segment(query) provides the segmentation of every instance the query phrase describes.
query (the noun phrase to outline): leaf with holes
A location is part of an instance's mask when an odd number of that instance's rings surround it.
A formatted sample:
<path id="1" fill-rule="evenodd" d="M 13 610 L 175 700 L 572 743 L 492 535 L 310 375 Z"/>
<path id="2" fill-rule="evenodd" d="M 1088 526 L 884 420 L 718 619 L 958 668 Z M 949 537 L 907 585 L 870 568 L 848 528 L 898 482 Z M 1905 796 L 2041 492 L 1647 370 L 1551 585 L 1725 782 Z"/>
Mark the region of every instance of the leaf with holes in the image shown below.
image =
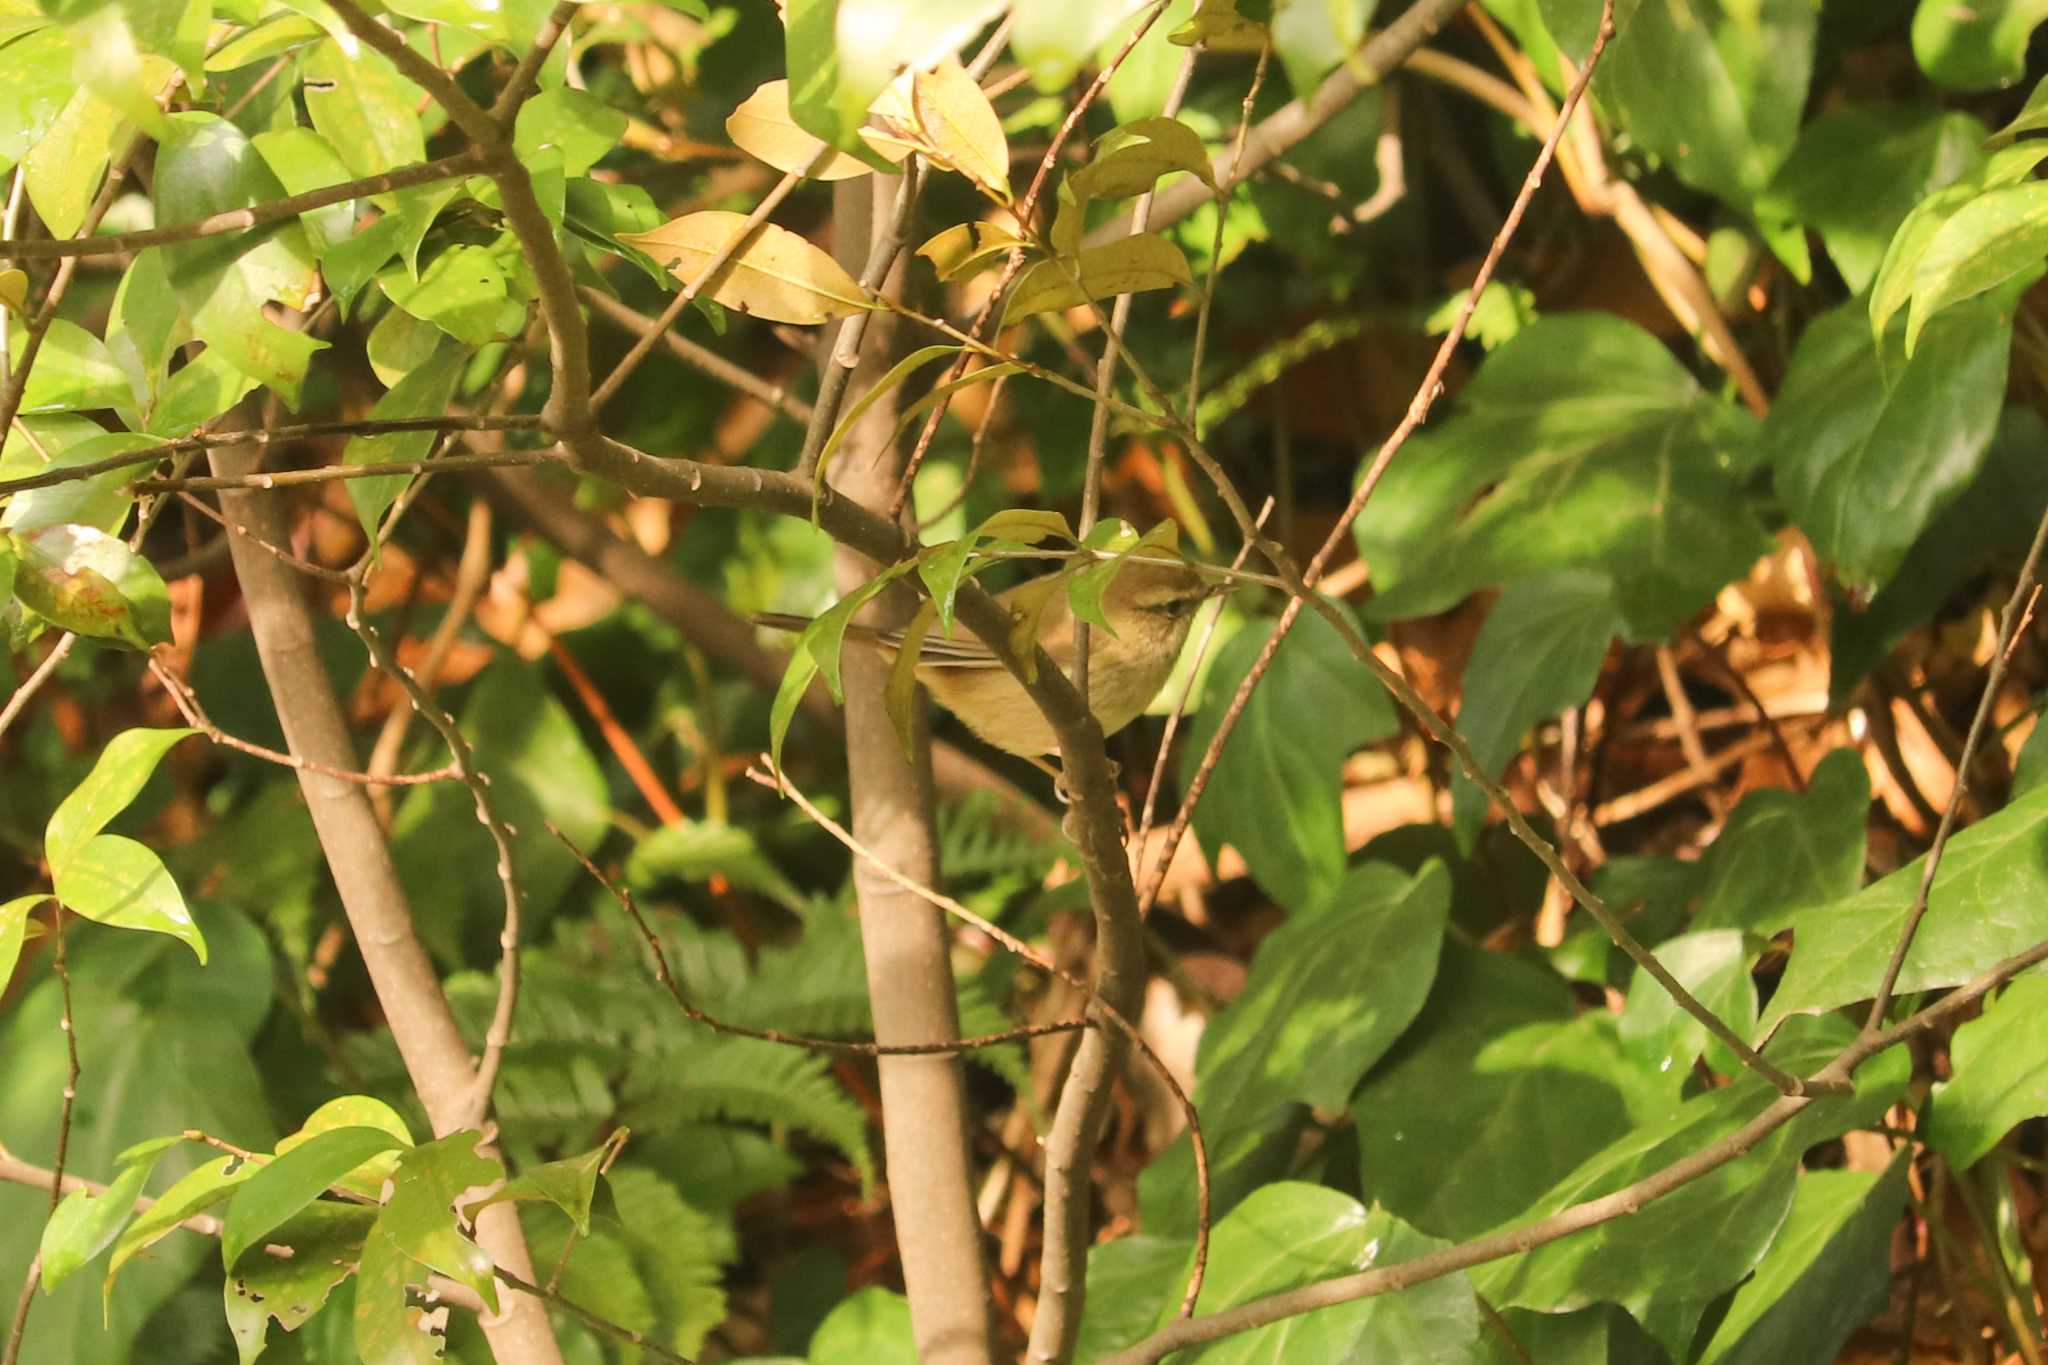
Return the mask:
<path id="1" fill-rule="evenodd" d="M 928 258 L 942 282 L 949 282 L 979 272 L 1015 250 L 1029 247 L 1026 242 L 1001 225 L 984 221 L 974 221 L 954 225 L 933 236 L 917 249 L 916 254 Z"/>
<path id="2" fill-rule="evenodd" d="M 755 228 L 749 242 L 723 266 L 701 294 L 735 310 L 772 321 L 808 325 L 848 316 L 872 306 L 856 281 L 829 255 L 795 233 L 768 222 Z M 620 241 L 646 252 L 687 287 L 698 283 L 709 265 L 746 230 L 746 214 L 709 210 L 685 215 L 649 232 L 621 234 Z"/>

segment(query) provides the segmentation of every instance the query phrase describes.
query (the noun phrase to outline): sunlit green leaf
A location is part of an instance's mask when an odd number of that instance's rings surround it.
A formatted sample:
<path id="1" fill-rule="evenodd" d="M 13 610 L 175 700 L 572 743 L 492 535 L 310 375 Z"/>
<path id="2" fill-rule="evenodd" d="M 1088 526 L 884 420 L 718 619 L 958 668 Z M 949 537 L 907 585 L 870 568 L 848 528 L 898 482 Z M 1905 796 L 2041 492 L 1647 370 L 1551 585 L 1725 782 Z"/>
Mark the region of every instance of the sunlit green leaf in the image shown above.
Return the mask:
<path id="1" fill-rule="evenodd" d="M 10 537 L 18 561 L 13 591 L 22 603 L 52 624 L 90 638 L 116 640 L 142 650 L 170 640 L 170 610 L 166 589 L 155 569 L 118 538 L 88 526 L 60 525 L 35 529 Z"/>
<path id="2" fill-rule="evenodd" d="M 1927 1142 L 1959 1168 L 1967 1168 L 1983 1158 L 2020 1121 L 2048 1113 L 2048 1057 L 2037 1044 L 2048 1024 L 2048 977 L 2033 974 L 2014 982 L 1975 1019 L 1960 1026 L 1949 1050 L 1954 1078 L 1936 1089 L 1929 1106 L 1925 1131 Z"/>

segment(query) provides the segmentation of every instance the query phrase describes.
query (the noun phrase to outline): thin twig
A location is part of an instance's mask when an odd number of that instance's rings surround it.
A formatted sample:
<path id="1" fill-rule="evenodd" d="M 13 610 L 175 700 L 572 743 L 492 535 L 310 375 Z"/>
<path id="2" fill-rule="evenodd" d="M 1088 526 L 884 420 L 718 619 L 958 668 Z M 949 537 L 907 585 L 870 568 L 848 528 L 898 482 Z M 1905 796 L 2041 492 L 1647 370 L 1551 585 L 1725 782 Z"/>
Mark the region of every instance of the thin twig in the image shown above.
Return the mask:
<path id="1" fill-rule="evenodd" d="M 268 490 L 366 478 L 528 467 L 562 462 L 558 450 L 508 451 L 441 456 L 428 459 L 328 466 L 241 475 L 142 479 L 129 486 L 139 493 L 233 489 Z"/>
<path id="2" fill-rule="evenodd" d="M 1545 1218 L 1364 1273 L 1335 1278 L 1266 1297 L 1208 1317 L 1173 1323 L 1126 1350 L 1105 1358 L 1101 1365 L 1151 1365 L 1177 1350 L 1229 1336 L 1318 1309 L 1403 1290 L 1461 1270 L 1540 1247 L 1580 1231 L 1631 1214 L 1737 1159 L 1826 1095 L 1841 1094 L 1860 1064 L 1885 1051 L 1932 1033 L 1971 1011 L 1991 991 L 2048 958 L 2048 939 L 2001 962 L 1896 1026 L 1877 1032 L 1866 1031 L 1812 1077 L 1805 1094 L 1782 1095 L 1736 1131 L 1617 1191 L 1570 1206 Z"/>
<path id="3" fill-rule="evenodd" d="M 54 1215 L 62 1199 L 72 1121 L 80 1074 L 70 975 L 67 963 L 63 905 L 53 900 L 51 914 L 53 949 L 52 967 L 60 986 L 61 1009 L 59 1025 L 66 1044 L 67 1066 L 61 1101 L 45 1224 Z M 41 1277 L 40 1254 L 30 1265 L 12 1320 L 4 1356 L 0 1358 L 0 1365 L 18 1365 L 27 1323 Z"/>
<path id="4" fill-rule="evenodd" d="M 886 1044 L 800 1035 L 730 1023 L 699 1008 L 684 994 L 660 940 L 629 890 L 613 881 L 551 820 L 545 825 L 633 922 L 651 954 L 655 977 L 685 1017 L 717 1033 L 814 1051 L 866 1056 L 926 1056 L 955 1054 L 1051 1034 L 1077 1031 L 1092 1027 L 1087 1019 L 1070 1019 L 1023 1026 L 991 1034 L 914 1044 Z"/>
<path id="5" fill-rule="evenodd" d="M 557 5 L 540 27 L 532 44 L 523 55 L 490 110 L 491 117 L 501 124 L 510 125 L 533 88 L 542 67 L 555 46 L 566 33 L 571 19 L 581 6 L 576 0 L 558 0 Z"/>
<path id="6" fill-rule="evenodd" d="M 300 771 L 310 771 L 338 780 L 362 785 L 409 786 L 449 780 L 460 775 L 453 763 L 432 771 L 410 774 L 382 774 L 345 770 L 239 739 L 221 730 L 204 711 L 194 691 L 158 658 L 151 656 L 147 665 L 190 726 L 200 731 L 216 744 L 277 765 Z"/>
<path id="7" fill-rule="evenodd" d="M 801 477 L 812 477 L 836 420 L 848 387 L 861 358 L 861 349 L 871 314 L 861 310 L 843 320 L 832 343 L 820 363 L 819 391 L 794 469 Z M 864 295 L 878 295 L 905 248 L 918 196 L 919 178 L 915 158 L 905 165 L 887 224 L 873 233 L 869 253 L 857 282 Z"/>
<path id="8" fill-rule="evenodd" d="M 593 309 L 636 337 L 654 336 L 680 361 L 801 424 L 810 421 L 811 405 L 782 386 L 769 382 L 711 350 L 696 343 L 591 286 L 579 286 L 579 294 Z"/>
<path id="9" fill-rule="evenodd" d="M 1876 992 L 1864 1026 L 1866 1033 L 1879 1028 L 1888 1012 L 1903 966 L 1928 906 L 1931 891 L 1948 842 L 1968 792 L 1972 760 L 1984 738 L 2023 615 L 2029 605 L 2048 538 L 2048 513 L 2044 513 L 2014 588 L 2001 615 L 2000 635 L 1975 715 L 1956 766 L 1955 783 L 1927 854 L 1920 882 Z"/>
<path id="10" fill-rule="evenodd" d="M 1072 106 L 1050 140 L 1026 192 L 1013 211 L 1022 230 L 1030 232 L 1037 204 L 1066 144 L 1090 108 L 1143 37 L 1166 10 L 1165 0 L 1151 0 L 1149 8 L 1117 52 L 1104 64 Z M 964 376 L 969 357 L 964 353 L 952 363 L 938 387 L 947 394 L 929 412 L 902 471 L 886 514 L 891 521 L 898 519 L 911 494 L 917 474 L 950 404 L 950 391 L 944 387 Z M 967 331 L 973 342 L 983 342 L 1009 288 L 1022 272 L 1027 254 L 1021 247 L 1011 250 L 993 286 Z"/>
<path id="11" fill-rule="evenodd" d="M 475 150 L 247 207 L 224 211 L 198 220 L 127 233 L 59 239 L 0 240 L 0 255 L 25 260 L 124 254 L 150 247 L 187 242 L 218 235 L 242 232 L 335 204 L 472 174 L 485 169 L 486 161 Z"/>
<path id="12" fill-rule="evenodd" d="M 1210 1202 L 1209 1161 L 1197 1110 L 1165 1063 L 1133 1024 L 1091 985 L 997 925 L 952 898 L 914 880 L 873 853 L 815 805 L 781 773 L 773 770 L 766 756 L 746 773 L 749 779 L 791 800 L 818 826 L 900 888 L 978 930 L 1022 960 L 1076 989 L 1153 1066 L 1173 1095 L 1189 1126 L 1197 1178 L 1198 1228 L 1191 1279 L 1182 1300 L 1181 1316 L 1191 1315 L 1206 1272 Z"/>

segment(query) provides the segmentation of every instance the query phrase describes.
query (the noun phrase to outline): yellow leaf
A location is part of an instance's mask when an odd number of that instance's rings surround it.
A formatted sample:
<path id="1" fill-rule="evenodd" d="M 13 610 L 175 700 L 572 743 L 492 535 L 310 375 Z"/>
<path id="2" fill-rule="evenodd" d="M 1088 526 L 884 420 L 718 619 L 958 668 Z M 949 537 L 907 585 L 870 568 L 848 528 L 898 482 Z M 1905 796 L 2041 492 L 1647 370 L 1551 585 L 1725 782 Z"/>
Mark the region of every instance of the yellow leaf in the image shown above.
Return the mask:
<path id="1" fill-rule="evenodd" d="M 1001 123 L 986 95 L 958 62 L 949 60 L 930 72 L 920 73 L 914 80 L 913 101 L 917 130 L 930 148 L 933 162 L 957 171 L 1000 202 L 1008 204 L 1012 198 L 1009 182 L 1009 151 Z"/>
<path id="2" fill-rule="evenodd" d="M 1186 124 L 1172 118 L 1160 117 L 1138 120 L 1111 130 L 1096 142 L 1092 163 L 1067 178 L 1079 198 L 1127 198 L 1151 191 L 1159 177 L 1178 171 L 1193 173 L 1213 188 L 1214 182 L 1207 150 L 1198 134 Z"/>
<path id="3" fill-rule="evenodd" d="M 941 282 L 978 271 L 1013 249 L 1027 245 L 1007 229 L 985 220 L 958 224 L 937 234 L 917 249 L 916 253 L 932 261 Z"/>
<path id="4" fill-rule="evenodd" d="M 25 272 L 19 269 L 0 270 L 0 306 L 17 313 L 25 313 L 26 307 L 28 278 Z"/>
<path id="5" fill-rule="evenodd" d="M 1100 299 L 1191 283 L 1191 273 L 1179 248 L 1160 235 L 1147 232 L 1081 251 L 1078 257 L 1043 261 L 1025 273 L 1014 288 L 1005 313 L 1005 326 L 1043 312 L 1076 307 L 1089 299 Z"/>
<path id="6" fill-rule="evenodd" d="M 1268 39 L 1268 27 L 1238 14 L 1236 0 L 1201 0 L 1193 16 L 1169 35 L 1169 41 L 1180 46 L 1202 45 L 1213 51 L 1230 51 L 1256 53 Z"/>
<path id="7" fill-rule="evenodd" d="M 702 292 L 726 307 L 773 321 L 809 325 L 849 315 L 870 307 L 859 285 L 827 254 L 797 234 L 773 224 L 761 224 L 751 242 L 730 260 Z M 716 256 L 745 231 L 746 216 L 735 212 L 703 211 L 683 216 L 646 233 L 622 234 L 619 239 L 646 252 L 687 287 L 699 279 Z"/>
<path id="8" fill-rule="evenodd" d="M 821 181 L 833 181 L 870 173 L 870 167 L 852 156 L 836 152 L 815 172 L 809 169 L 820 153 L 829 150 L 824 142 L 797 126 L 789 112 L 787 80 L 776 80 L 762 84 L 726 118 L 725 129 L 735 145 L 778 170 Z"/>

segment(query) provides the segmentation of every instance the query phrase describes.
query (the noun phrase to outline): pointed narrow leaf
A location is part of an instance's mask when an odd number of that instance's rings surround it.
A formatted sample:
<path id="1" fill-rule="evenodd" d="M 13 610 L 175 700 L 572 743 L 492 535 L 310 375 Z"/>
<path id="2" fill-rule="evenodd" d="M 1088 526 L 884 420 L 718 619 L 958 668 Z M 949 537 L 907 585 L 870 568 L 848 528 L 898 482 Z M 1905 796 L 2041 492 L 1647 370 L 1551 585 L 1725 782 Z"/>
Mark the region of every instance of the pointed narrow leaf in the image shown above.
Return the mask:
<path id="1" fill-rule="evenodd" d="M 198 732 L 188 727 L 160 729 L 130 729 L 106 743 L 88 776 L 61 803 L 46 822 L 45 857 L 53 868 L 60 868 L 136 798 L 169 748 Z"/>
<path id="2" fill-rule="evenodd" d="M 1905 353 L 1910 359 L 1926 324 L 1945 308 L 1984 293 L 2024 274 L 2038 274 L 2048 253 L 2048 181 L 2031 181 L 1994 189 L 1967 204 L 1941 225 L 1916 266 L 1905 341 Z"/>
<path id="3" fill-rule="evenodd" d="M 782 770 L 780 756 L 787 731 L 804 694 L 818 671 L 817 663 L 800 643 L 792 653 L 772 704 L 770 720 L 771 764 L 778 773 Z"/>
<path id="4" fill-rule="evenodd" d="M 737 311 L 775 321 L 804 325 L 820 323 L 861 311 L 871 306 L 860 287 L 829 255 L 790 230 L 766 222 L 758 226 L 750 242 L 723 267 L 702 295 Z M 746 229 L 745 214 L 707 210 L 675 219 L 650 232 L 621 234 L 619 240 L 646 252 L 687 287 L 700 279 L 709 263 Z"/>
<path id="5" fill-rule="evenodd" d="M 28 917 L 33 910 L 52 897 L 37 893 L 18 897 L 0 905 L 0 996 L 4 994 L 18 960 L 20 950 L 25 940 Z"/>
<path id="6" fill-rule="evenodd" d="M 818 505 L 824 489 L 831 460 L 866 410 L 901 384 L 908 376 L 934 359 L 958 354 L 962 348 L 954 344 L 936 344 L 914 350 L 896 363 L 849 407 L 820 451 L 813 482 L 812 521 L 815 526 L 818 516 Z"/>
<path id="7" fill-rule="evenodd" d="M 903 641 L 896 651 L 885 688 L 885 706 L 907 761 L 915 762 L 914 725 L 914 708 L 917 664 L 927 637 L 937 615 L 936 599 L 926 599 L 905 629 Z"/>
<path id="8" fill-rule="evenodd" d="M 178 1228 L 187 1219 L 231 1197 L 237 1186 L 261 1168 L 255 1163 L 238 1156 L 226 1155 L 199 1165 L 172 1185 L 121 1234 L 112 1254 L 103 1291 L 103 1314 L 111 1301 L 116 1278 L 126 1262 Z"/>
<path id="9" fill-rule="evenodd" d="M 570 1218 L 580 1234 L 589 1235 L 592 1204 L 598 1191 L 603 1166 L 614 1156 L 627 1137 L 627 1129 L 617 1129 L 603 1145 L 579 1156 L 541 1164 L 521 1172 L 487 1198 L 463 1206 L 464 1216 L 473 1221 L 482 1209 L 503 1202 L 551 1202 Z"/>
<path id="10" fill-rule="evenodd" d="M 366 1161 L 404 1145 L 397 1137 L 379 1128 L 347 1127 L 325 1131 L 267 1162 L 237 1189 L 225 1216 L 221 1240 L 222 1265 L 231 1272 L 243 1254 Z"/>
<path id="11" fill-rule="evenodd" d="M 65 1196 L 44 1227 L 40 1248 L 41 1282 L 44 1293 L 51 1293 L 62 1281 L 108 1247 L 135 1216 L 135 1202 L 164 1148 L 158 1147 L 132 1163 L 100 1194 L 78 1188 Z"/>

